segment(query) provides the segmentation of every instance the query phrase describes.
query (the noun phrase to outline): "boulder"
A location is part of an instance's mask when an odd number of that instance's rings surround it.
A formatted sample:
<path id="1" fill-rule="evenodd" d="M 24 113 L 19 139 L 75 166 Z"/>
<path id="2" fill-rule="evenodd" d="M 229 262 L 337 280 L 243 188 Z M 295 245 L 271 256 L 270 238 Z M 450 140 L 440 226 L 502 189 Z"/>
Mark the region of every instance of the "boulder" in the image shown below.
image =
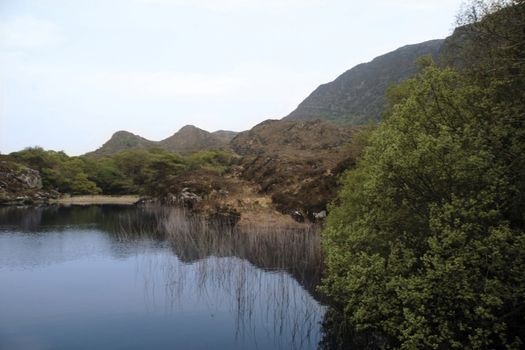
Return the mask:
<path id="1" fill-rule="evenodd" d="M 315 220 L 317 221 L 321 221 L 327 218 L 327 212 L 324 210 L 319 212 L 313 214 Z"/>
<path id="2" fill-rule="evenodd" d="M 296 222 L 303 223 L 305 222 L 305 216 L 300 211 L 296 210 L 291 213 L 291 216 Z"/>
<path id="3" fill-rule="evenodd" d="M 202 201 L 202 197 L 192 192 L 191 192 L 189 188 L 183 188 L 180 193 L 178 197 L 178 203 L 184 207 L 190 209 L 191 209 L 195 208 L 198 203 Z"/>

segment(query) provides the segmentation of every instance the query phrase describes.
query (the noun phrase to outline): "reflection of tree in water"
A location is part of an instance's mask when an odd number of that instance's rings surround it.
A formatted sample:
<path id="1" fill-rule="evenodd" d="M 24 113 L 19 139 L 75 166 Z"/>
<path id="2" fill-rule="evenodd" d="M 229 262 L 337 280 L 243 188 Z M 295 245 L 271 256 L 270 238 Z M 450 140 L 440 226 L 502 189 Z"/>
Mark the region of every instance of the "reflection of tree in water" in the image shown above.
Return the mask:
<path id="1" fill-rule="evenodd" d="M 56 206 L 0 207 L 0 227 L 8 227 L 27 232 L 40 232 L 52 230 L 58 232 L 81 228 L 95 228 L 110 234 L 111 239 L 129 239 L 142 235 L 152 238 L 158 238 L 157 222 L 157 216 L 148 208 L 113 205 L 66 206 Z"/>
<path id="2" fill-rule="evenodd" d="M 324 308 L 300 286 L 284 271 L 266 271 L 258 268 L 245 260 L 233 257 L 210 257 L 189 263 L 182 262 L 171 255 L 149 256 L 138 262 L 138 276 L 143 279 L 147 302 L 153 307 L 164 307 L 173 312 L 184 310 L 189 304 L 196 303 L 206 308 L 212 318 L 225 311 L 233 316 L 236 339 L 243 344 L 255 344 L 263 338 L 273 340 L 272 348 L 281 349 L 311 349 L 317 346 L 319 334 L 319 326 Z"/>
<path id="3" fill-rule="evenodd" d="M 237 337 L 256 341 L 261 332 L 274 341 L 277 349 L 299 349 L 314 348 L 317 344 L 318 330 L 324 308 L 312 297 L 321 274 L 321 256 L 318 232 L 310 228 L 300 231 L 284 232 L 269 228 L 259 230 L 239 231 L 216 222 L 212 223 L 178 209 L 162 207 L 150 207 L 144 214 L 156 217 L 156 235 L 161 236 L 174 254 L 160 257 L 147 255 L 138 265 L 148 301 L 154 307 L 160 302 L 170 309 L 183 307 L 186 301 L 193 298 L 206 305 L 212 314 L 214 309 L 220 310 L 227 306 L 234 317 Z M 119 216 L 118 225 L 113 227 L 112 234 L 116 239 L 137 239 L 150 232 L 136 216 L 123 214 Z"/>
<path id="4" fill-rule="evenodd" d="M 276 341 L 275 348 L 314 348 L 317 342 L 319 326 L 324 310 L 315 299 L 320 300 L 320 295 L 315 291 L 322 274 L 322 259 L 319 234 L 313 227 L 307 227 L 303 230 L 281 231 L 271 227 L 255 227 L 241 231 L 215 223 L 208 222 L 178 209 L 162 207 L 132 207 L 114 206 L 58 207 L 38 208 L 0 208 L 0 226 L 17 226 L 25 231 L 65 231 L 73 228 L 92 228 L 105 232 L 112 242 L 153 241 L 168 247 L 176 255 L 168 254 L 159 261 L 151 261 L 155 255 L 139 255 L 151 260 L 139 263 L 147 298 L 150 303 L 157 303 L 159 289 L 165 298 L 163 304 L 171 308 L 179 307 L 189 295 L 208 305 L 211 309 L 226 305 L 235 316 L 237 337 L 247 339 L 263 332 Z M 129 250 L 122 254 L 134 255 L 137 251 Z"/>
<path id="5" fill-rule="evenodd" d="M 24 231 L 32 232 L 37 231 L 40 227 L 42 220 L 44 209 L 43 207 L 22 207 L 24 208 L 5 206 L 7 207 L 0 207 L 0 226 L 7 227 L 15 227 Z"/>
<path id="6" fill-rule="evenodd" d="M 257 267 L 267 270 L 286 270 L 306 289 L 313 294 L 320 280 L 322 271 L 322 258 L 320 246 L 320 236 L 316 229 L 306 225 L 304 230 L 292 230 L 284 231 L 269 227 L 255 227 L 241 231 L 222 226 L 218 223 L 209 223 L 194 217 L 187 216 L 184 212 L 176 209 L 168 209 L 161 214 L 162 218 L 159 221 L 174 252 L 181 261 L 192 262 L 211 256 L 224 257 L 237 257 L 248 261 Z"/>

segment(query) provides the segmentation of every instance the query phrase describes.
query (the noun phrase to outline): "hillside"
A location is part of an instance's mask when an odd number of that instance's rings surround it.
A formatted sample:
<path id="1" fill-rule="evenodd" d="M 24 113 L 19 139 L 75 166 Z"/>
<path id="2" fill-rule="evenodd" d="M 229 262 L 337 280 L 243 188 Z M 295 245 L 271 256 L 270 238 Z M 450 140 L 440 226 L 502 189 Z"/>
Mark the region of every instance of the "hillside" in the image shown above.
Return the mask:
<path id="1" fill-rule="evenodd" d="M 170 151 L 186 154 L 204 150 L 219 149 L 223 148 L 227 145 L 228 141 L 224 141 L 224 139 L 206 131 L 191 125 L 186 125 L 170 137 L 159 142 L 158 146 L 163 149 Z"/>
<path id="2" fill-rule="evenodd" d="M 339 147 L 350 139 L 351 135 L 350 129 L 340 127 L 320 121 L 266 120 L 247 131 L 239 133 L 231 142 L 231 146 L 234 151 L 241 155 L 278 154 L 286 154 L 291 157 L 300 155 L 307 156 L 313 151 L 321 152 Z"/>
<path id="3" fill-rule="evenodd" d="M 238 133 L 238 132 L 223 130 L 219 130 L 211 133 L 213 135 L 225 143 L 229 143 Z"/>
<path id="4" fill-rule="evenodd" d="M 243 156 L 241 177 L 259 185 L 261 192 L 270 195 L 278 210 L 284 213 L 293 214 L 299 221 L 303 215 L 313 219 L 315 215 L 326 209 L 326 204 L 334 198 L 338 188 L 337 181 L 338 175 L 343 171 L 355 163 L 356 150 L 351 144 L 356 129 L 341 127 L 322 121 L 295 121 L 267 120 L 248 131 L 240 133 L 231 141 L 231 147 L 234 151 Z"/>
<path id="5" fill-rule="evenodd" d="M 191 125 L 186 125 L 170 137 L 160 141 L 152 141 L 126 131 L 119 131 L 113 134 L 111 138 L 95 151 L 84 154 L 89 157 L 97 157 L 110 156 L 126 150 L 137 149 L 145 149 L 158 148 L 178 153 L 185 154 L 206 150 L 227 148 L 228 143 L 237 133 L 235 132 L 222 130 L 212 133 L 203 130 Z"/>
<path id="6" fill-rule="evenodd" d="M 439 56 L 444 40 L 433 40 L 417 44 L 405 46 L 394 51 L 378 57 L 370 62 L 361 64 L 345 72 L 332 82 L 320 86 L 307 97 L 294 111 L 284 118 L 284 120 L 308 120 L 321 119 L 341 124 L 356 125 L 361 125 L 379 121 L 386 102 L 385 93 L 389 85 L 398 83 L 414 75 L 416 71 L 415 61 L 419 56 L 430 55 L 437 60 Z"/>
<path id="7" fill-rule="evenodd" d="M 125 131 L 119 131 L 114 133 L 108 141 L 103 144 L 100 148 L 93 152 L 87 153 L 86 156 L 91 156 L 98 157 L 109 156 L 126 150 L 133 149 L 146 149 L 153 148 L 157 146 L 156 142 L 148 140 L 138 135 Z"/>

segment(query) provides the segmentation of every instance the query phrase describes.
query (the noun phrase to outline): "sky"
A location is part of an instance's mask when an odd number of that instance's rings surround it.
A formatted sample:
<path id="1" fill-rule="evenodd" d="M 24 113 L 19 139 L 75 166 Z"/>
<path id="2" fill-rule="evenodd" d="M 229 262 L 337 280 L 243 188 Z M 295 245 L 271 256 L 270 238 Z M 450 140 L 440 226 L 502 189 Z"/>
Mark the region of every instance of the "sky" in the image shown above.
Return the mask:
<path id="1" fill-rule="evenodd" d="M 278 119 L 287 115 L 320 84 L 329 82 L 353 66 L 405 45 L 449 36 L 453 29 L 462 0 L 0 0 L 0 153 L 8 153 L 32 146 L 64 151 L 70 155 L 79 155 L 97 148 L 118 130 L 126 130 L 153 140 L 160 140 L 170 136 L 184 125 L 191 124 L 209 131 L 222 129 L 238 131 L 246 130 L 267 119 Z"/>

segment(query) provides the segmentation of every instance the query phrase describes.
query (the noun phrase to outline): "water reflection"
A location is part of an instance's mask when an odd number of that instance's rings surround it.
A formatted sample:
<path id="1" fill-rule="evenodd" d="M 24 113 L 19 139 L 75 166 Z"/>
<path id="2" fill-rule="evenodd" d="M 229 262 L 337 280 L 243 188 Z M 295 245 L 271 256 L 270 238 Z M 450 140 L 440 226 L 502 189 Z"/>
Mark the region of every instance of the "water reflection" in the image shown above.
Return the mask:
<path id="1" fill-rule="evenodd" d="M 318 235 L 313 229 L 285 232 L 254 228 L 243 232 L 200 220 L 176 209 L 159 207 L 90 207 L 0 208 L 0 275 L 13 283 L 0 286 L 0 305 L 7 306 L 0 321 L 0 348 L 27 348 L 27 342 L 20 342 L 22 331 L 38 325 L 32 332 L 32 342 L 54 348 L 100 348 L 99 339 L 105 339 L 106 347 L 139 348 L 163 347 L 162 344 L 175 347 L 230 349 L 303 349 L 316 348 L 320 338 L 320 324 L 324 311 L 315 292 L 321 273 L 321 258 Z M 78 340 L 84 335 L 79 327 L 94 318 L 99 322 L 89 323 L 92 334 L 100 333 L 100 337 Z M 150 334 L 157 334 L 146 344 L 139 345 L 145 338 L 143 324 L 155 324 Z M 54 337 L 50 326 L 66 328 L 71 336 L 66 338 Z M 102 327 L 118 331 L 123 323 L 128 325 L 119 338 L 111 338 Z M 37 292 L 42 300 L 53 300 L 58 304 L 47 307 L 35 301 Z M 26 289 L 30 295 L 17 295 L 17 287 Z M 63 293 L 70 292 L 56 301 L 52 293 Z M 104 296 L 99 298 L 85 291 L 90 289 Z M 196 336 L 186 339 L 186 335 L 197 331 Z M 55 285 L 46 284 L 46 279 L 54 281 Z M 131 332 L 134 326 L 141 331 Z"/>

